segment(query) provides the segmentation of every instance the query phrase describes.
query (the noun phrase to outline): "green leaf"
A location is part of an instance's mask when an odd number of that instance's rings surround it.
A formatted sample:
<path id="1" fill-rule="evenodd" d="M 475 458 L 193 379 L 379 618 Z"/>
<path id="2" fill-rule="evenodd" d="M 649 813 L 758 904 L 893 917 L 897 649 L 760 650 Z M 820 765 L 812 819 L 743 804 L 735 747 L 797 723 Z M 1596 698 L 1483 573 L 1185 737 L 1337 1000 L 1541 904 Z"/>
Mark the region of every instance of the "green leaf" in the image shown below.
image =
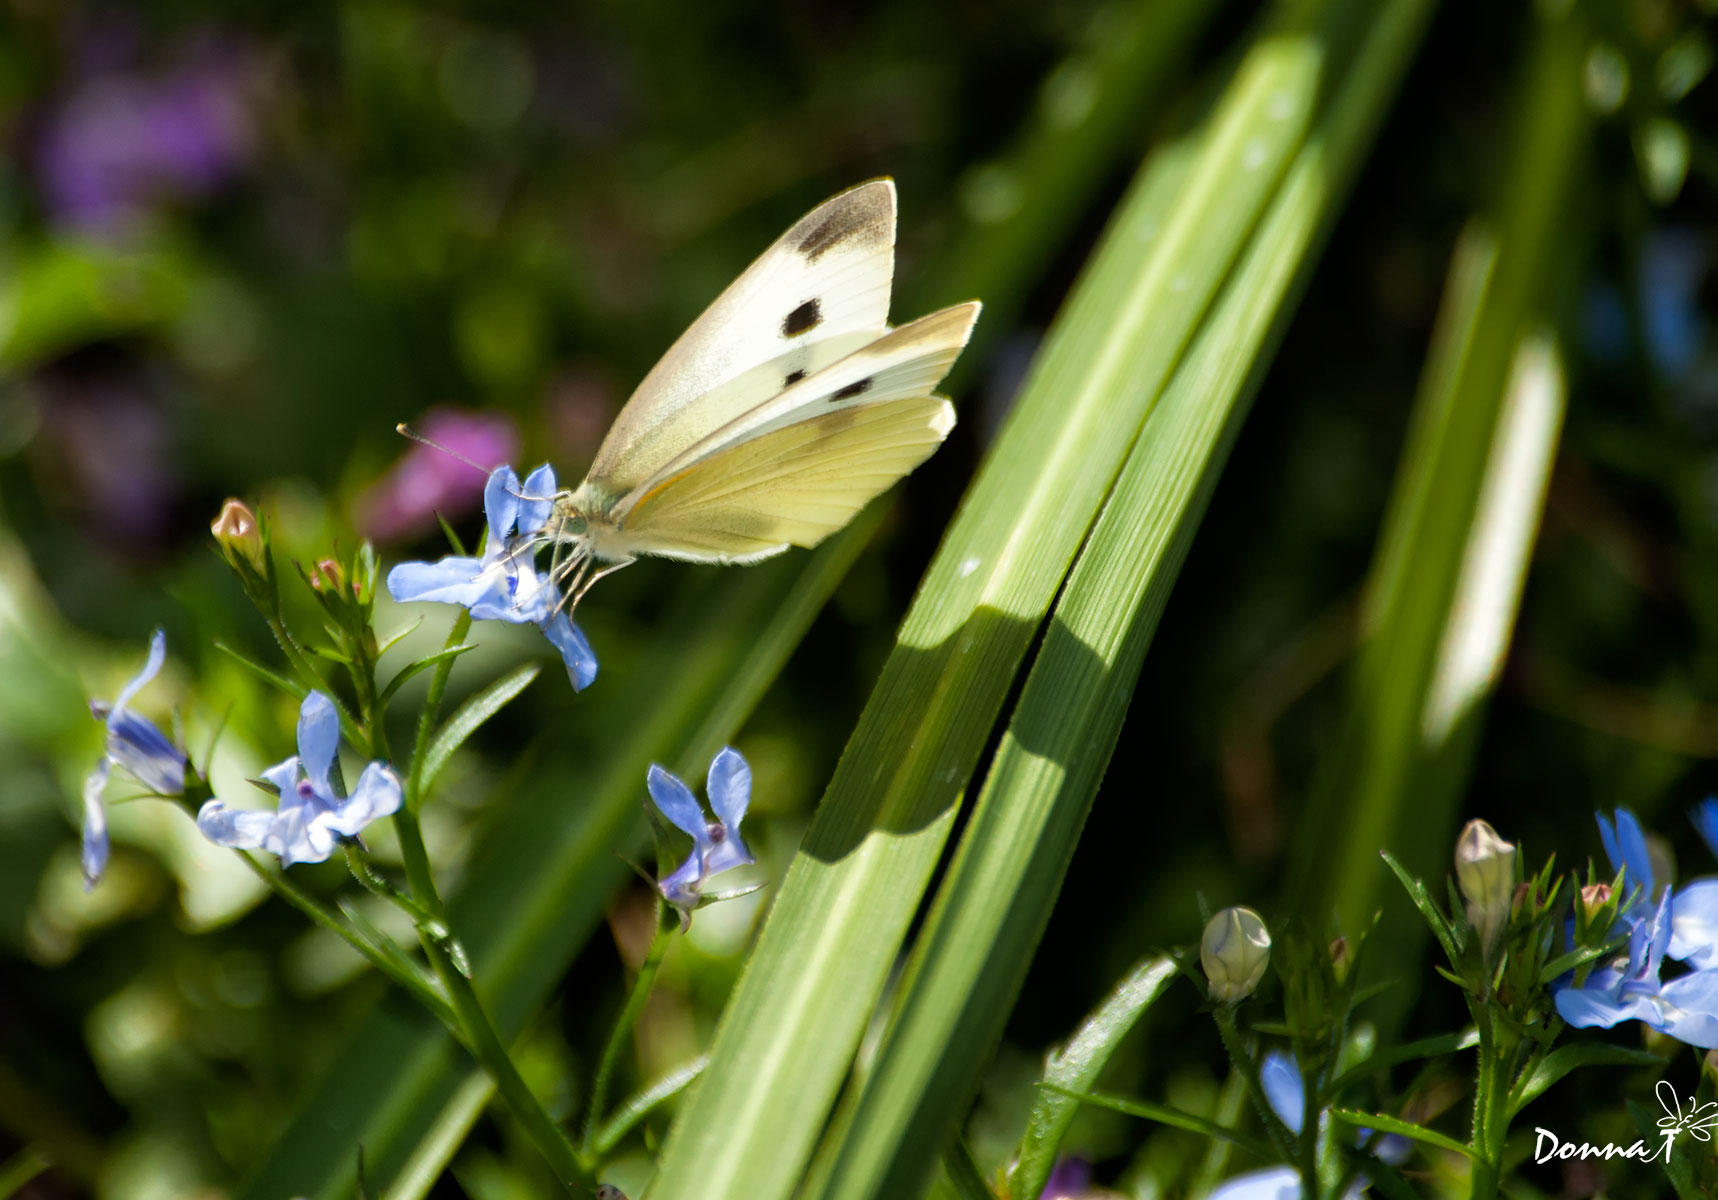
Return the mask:
<path id="1" fill-rule="evenodd" d="M 1678 1155 L 1671 1153 L 1661 1160 L 1666 1177 L 1670 1180 L 1679 1200 L 1710 1200 L 1711 1193 L 1700 1185 L 1693 1163 L 1696 1155 L 1689 1153 Z M 1627 1110 L 1643 1140 L 1651 1142 L 1662 1137 L 1662 1132 L 1657 1126 L 1655 1115 L 1635 1101 L 1629 1099 L 1626 1103 Z"/>
<path id="2" fill-rule="evenodd" d="M 1019 665 L 1135 435 L 1272 194 L 1283 156 L 1295 145 L 1318 80 L 1307 59 L 1266 46 L 1244 72 L 1216 117 L 1202 153 L 1186 146 L 1156 160 L 1130 194 L 1055 329 L 998 441 L 939 549 L 716 1033 L 710 1074 L 670 1131 L 654 1187 L 653 1200 L 774 1199 L 798 1181 L 943 847 L 964 790 Z"/>
<path id="3" fill-rule="evenodd" d="M 1509 1112 L 1511 1118 L 1571 1071 L 1591 1066 L 1662 1066 L 1667 1060 L 1662 1056 L 1638 1050 L 1601 1043 L 1572 1043 L 1554 1050 L 1543 1058 L 1528 1077 L 1518 1082 L 1510 1099 Z"/>
<path id="4" fill-rule="evenodd" d="M 277 689 L 302 701 L 310 690 L 297 682 L 275 672 L 221 641 L 216 641 L 213 647 L 230 657 L 266 683 Z"/>
<path id="5" fill-rule="evenodd" d="M 1381 1051 L 1345 1071 L 1329 1085 L 1330 1094 L 1338 1094 L 1351 1083 L 1394 1065 L 1425 1058 L 1442 1057 L 1476 1047 L 1479 1043 L 1478 1030 L 1471 1027 L 1462 1031 L 1420 1039 Z"/>
<path id="6" fill-rule="evenodd" d="M 1452 965 L 1460 966 L 1461 954 L 1449 923 L 1422 882 L 1409 874 L 1396 857 L 1387 851 L 1381 851 L 1380 855 L 1388 867 L 1397 877 L 1413 904 L 1435 936 Z"/>
<path id="7" fill-rule="evenodd" d="M 402 668 L 388 683 L 378 698 L 377 705 L 378 710 L 384 710 L 402 685 L 414 676 L 440 662 L 455 658 L 476 648 L 476 644 L 470 643 L 447 648 L 419 659 Z"/>
<path id="8" fill-rule="evenodd" d="M 471 698 L 448 718 L 437 732 L 425 752 L 425 765 L 421 775 L 421 795 L 429 795 L 438 774 L 455 752 L 473 733 L 534 681 L 542 667 L 537 663 L 525 663 L 514 669 Z"/>
<path id="9" fill-rule="evenodd" d="M 1050 1054 L 1042 1081 L 1076 1091 L 1089 1091 L 1122 1039 L 1177 974 L 1174 960 L 1153 956 L 1138 963 L 1065 1044 Z M 1079 1102 L 1065 1092 L 1039 1089 L 1011 1174 L 1011 1190 L 1017 1195 L 1036 1197 L 1042 1192 Z"/>
<path id="10" fill-rule="evenodd" d="M 1445 1135 L 1416 1124 L 1383 1114 L 1368 1113 L 1355 1110 L 1333 1108 L 1328 1111 L 1332 1118 L 1354 1126 L 1395 1134 L 1457 1153 L 1469 1158 L 1475 1157 L 1475 1152 L 1471 1147 Z"/>
<path id="11" fill-rule="evenodd" d="M 1627 938 L 1622 938 L 1598 947 L 1575 949 L 1549 961 L 1539 971 L 1538 981 L 1541 986 L 1546 986 L 1562 975 L 1585 964 L 1617 954 L 1627 943 Z"/>
<path id="12" fill-rule="evenodd" d="M 1228 1142 L 1265 1161 L 1271 1161 L 1276 1157 L 1272 1148 L 1266 1143 L 1234 1129 L 1200 1116 L 1170 1106 L 1135 1100 L 1100 1092 L 1068 1090 L 1051 1084 L 1040 1084 L 1041 1089 L 1063 1095 L 1078 1102 L 1092 1105 Z"/>
<path id="13" fill-rule="evenodd" d="M 680 1093 L 698 1078 L 707 1066 L 707 1058 L 702 1056 L 670 1072 L 626 1099 L 603 1125 L 594 1143 L 594 1149 L 599 1159 L 607 1156 L 636 1125 L 658 1107 Z"/>
<path id="14" fill-rule="evenodd" d="M 1582 82 L 1588 44 L 1577 5 L 1543 17 L 1544 34 L 1530 62 L 1496 214 L 1469 227 L 1458 246 L 1367 588 L 1362 620 L 1364 640 L 1350 678 L 1347 714 L 1296 836 L 1307 851 L 1297 856 L 1291 903 L 1298 911 L 1335 912 L 1344 928 L 1370 922 L 1381 907 L 1380 847 L 1396 851 L 1408 876 L 1445 874 L 1484 712 L 1507 651 L 1560 430 L 1565 393 L 1556 341 L 1542 325 L 1566 264 L 1579 258 L 1581 210 L 1567 199 L 1583 190 L 1577 173 L 1592 127 Z M 1416 978 L 1423 970 L 1423 934 L 1403 907 L 1385 903 L 1369 970 L 1380 978 Z M 1416 989 L 1400 987 L 1373 1008 L 1382 1030 L 1393 1030 Z"/>
<path id="15" fill-rule="evenodd" d="M 1275 28 L 1243 65 L 1182 195 L 1210 222 L 1214 206 L 1265 204 L 1234 262 L 1199 262 L 1198 271 L 1221 270 L 1221 287 L 1144 426 L 1064 588 L 1053 620 L 912 957 L 874 1064 L 827 1141 L 807 1194 L 831 1200 L 859 1200 L 903 1194 L 922 1174 L 977 1081 L 1029 965 L 1117 738 L 1148 646 L 1253 391 L 1316 256 L 1315 249 L 1430 10 L 1424 0 L 1400 0 L 1392 5 L 1334 4 L 1307 25 Z M 1348 23 L 1359 26 L 1359 47 L 1347 62 L 1327 40 Z M 1201 170 L 1230 156 L 1221 195 L 1205 196 Z M 1254 172 L 1257 194 L 1235 184 L 1236 171 Z M 1180 236 L 1178 207 L 1165 221 L 1165 239 Z"/>

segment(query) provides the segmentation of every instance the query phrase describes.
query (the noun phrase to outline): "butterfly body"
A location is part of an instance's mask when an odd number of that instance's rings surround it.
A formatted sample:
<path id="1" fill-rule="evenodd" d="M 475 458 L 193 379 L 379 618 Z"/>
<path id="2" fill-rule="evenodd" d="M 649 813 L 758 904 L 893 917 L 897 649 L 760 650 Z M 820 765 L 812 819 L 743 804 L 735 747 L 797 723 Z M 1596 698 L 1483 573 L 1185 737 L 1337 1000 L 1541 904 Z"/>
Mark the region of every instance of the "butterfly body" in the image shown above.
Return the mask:
<path id="1" fill-rule="evenodd" d="M 895 235 L 894 183 L 877 179 L 828 200 L 795 224 L 710 305 L 650 372 L 622 409 L 580 487 L 556 496 L 548 534 L 557 544 L 554 574 L 574 598 L 594 579 L 593 563 L 624 564 L 643 554 L 699 562 L 748 563 L 800 546 L 810 548 L 845 525 L 861 508 L 933 453 L 955 423 L 953 408 L 933 391 L 966 344 L 980 304 L 958 305 L 894 328 L 888 322 Z"/>

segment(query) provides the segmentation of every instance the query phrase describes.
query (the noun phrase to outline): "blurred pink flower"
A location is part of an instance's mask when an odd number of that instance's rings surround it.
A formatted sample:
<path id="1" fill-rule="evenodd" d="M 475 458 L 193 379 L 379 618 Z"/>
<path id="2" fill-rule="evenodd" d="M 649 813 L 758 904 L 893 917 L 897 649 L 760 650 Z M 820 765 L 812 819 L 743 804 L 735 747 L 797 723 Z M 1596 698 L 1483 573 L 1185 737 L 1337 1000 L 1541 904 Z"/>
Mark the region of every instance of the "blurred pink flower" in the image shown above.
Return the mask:
<path id="1" fill-rule="evenodd" d="M 412 444 L 391 470 L 357 499 L 357 523 L 364 536 L 383 543 L 401 541 L 427 533 L 436 527 L 436 514 L 451 518 L 470 512 L 478 506 L 490 467 L 513 460 L 519 449 L 519 435 L 514 422 L 505 415 L 436 408 L 412 425 L 419 434 L 456 453 L 450 454 L 423 444 Z M 478 469 L 454 454 L 480 464 Z"/>

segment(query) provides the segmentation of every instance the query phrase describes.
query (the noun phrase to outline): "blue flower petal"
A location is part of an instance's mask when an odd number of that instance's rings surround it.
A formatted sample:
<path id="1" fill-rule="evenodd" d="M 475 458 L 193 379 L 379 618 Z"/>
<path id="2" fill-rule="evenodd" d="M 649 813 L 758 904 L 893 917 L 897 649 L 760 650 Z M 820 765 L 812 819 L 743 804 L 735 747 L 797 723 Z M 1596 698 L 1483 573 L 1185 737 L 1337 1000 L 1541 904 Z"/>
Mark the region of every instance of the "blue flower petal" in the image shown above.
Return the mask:
<path id="1" fill-rule="evenodd" d="M 1709 797 L 1692 811 L 1691 816 L 1698 832 L 1712 854 L 1718 857 L 1718 797 Z"/>
<path id="2" fill-rule="evenodd" d="M 707 875 L 715 875 L 736 867 L 753 863 L 755 860 L 738 834 L 719 824 L 711 828 L 712 844 L 705 857 L 704 867 Z"/>
<path id="3" fill-rule="evenodd" d="M 86 779 L 83 790 L 84 815 L 81 846 L 81 861 L 86 891 L 90 890 L 104 873 L 109 857 L 109 840 L 105 810 L 102 797 L 109 774 L 109 760 L 104 757 Z"/>
<path id="4" fill-rule="evenodd" d="M 219 800 L 211 799 L 202 806 L 196 818 L 197 827 L 210 841 L 226 847 L 251 849 L 262 847 L 276 819 L 276 814 L 262 810 L 242 809 L 229 809 Z"/>
<path id="5" fill-rule="evenodd" d="M 1671 934 L 1667 955 L 1697 970 L 1718 967 L 1718 880 L 1706 879 L 1688 884 L 1676 894 L 1671 916 Z"/>
<path id="6" fill-rule="evenodd" d="M 749 803 L 752 779 L 750 768 L 743 756 L 730 747 L 725 747 L 712 761 L 707 778 L 707 794 L 712 808 L 718 820 L 734 833 L 738 833 Z"/>
<path id="7" fill-rule="evenodd" d="M 366 767 L 350 797 L 337 803 L 335 811 L 323 819 L 328 828 L 345 836 L 354 836 L 373 820 L 395 813 L 401 805 L 402 789 L 398 776 L 382 762 L 376 761 Z"/>
<path id="8" fill-rule="evenodd" d="M 328 858 L 334 848 L 335 834 L 305 805 L 283 806 L 273 820 L 262 845 L 263 849 L 278 856 L 284 868 L 300 862 L 321 862 Z"/>
<path id="9" fill-rule="evenodd" d="M 1260 1083 L 1273 1111 L 1294 1133 L 1299 1134 L 1304 1124 L 1305 1092 L 1300 1072 L 1293 1055 L 1278 1051 L 1273 1051 L 1265 1056 L 1260 1068 Z"/>
<path id="10" fill-rule="evenodd" d="M 273 786 L 282 802 L 295 795 L 300 768 L 299 758 L 294 755 L 260 773 L 259 778 Z"/>
<path id="11" fill-rule="evenodd" d="M 122 690 L 112 706 L 115 712 L 125 709 L 136 693 L 158 673 L 164 662 L 165 654 L 165 637 L 164 630 L 158 628 L 152 635 L 149 653 L 144 667 Z"/>
<path id="12" fill-rule="evenodd" d="M 1626 869 L 1625 888 L 1632 893 L 1638 886 L 1642 900 L 1650 902 L 1655 890 L 1655 882 L 1643 832 L 1638 820 L 1629 809 L 1616 809 L 1614 827 L 1601 815 L 1595 814 L 1599 823 L 1602 841 L 1613 870 Z"/>
<path id="13" fill-rule="evenodd" d="M 489 530 L 490 548 L 494 549 L 503 545 L 517 523 L 520 506 L 520 483 L 511 466 L 504 465 L 491 472 L 486 483 L 484 494 L 484 507 Z"/>
<path id="14" fill-rule="evenodd" d="M 666 902 L 675 907 L 690 908 L 696 905 L 700 895 L 703 882 L 707 875 L 700 850 L 696 847 L 680 867 L 659 882 L 658 887 Z"/>
<path id="15" fill-rule="evenodd" d="M 1246 1173 L 1231 1178 L 1209 1193 L 1208 1200 L 1301 1200 L 1302 1192 L 1300 1177 L 1296 1169 L 1284 1165 Z"/>
<path id="16" fill-rule="evenodd" d="M 652 764 L 647 775 L 647 786 L 652 799 L 660 812 L 675 826 L 693 838 L 699 851 L 708 851 L 711 845 L 708 824 L 703 812 L 693 794 L 682 781 L 658 765 Z"/>
<path id="17" fill-rule="evenodd" d="M 122 766 L 154 793 L 171 796 L 180 794 L 184 787 L 185 755 L 148 720 L 123 708 L 115 707 L 107 719 L 107 754 L 114 762 Z"/>
<path id="18" fill-rule="evenodd" d="M 1609 1029 L 1626 1020 L 1641 1020 L 1653 1025 L 1659 1015 L 1648 998 L 1640 996 L 1620 997 L 1617 987 L 1595 986 L 1600 973 L 1596 971 L 1584 988 L 1568 987 L 1554 992 L 1554 1001 L 1558 1014 L 1571 1026 L 1585 1028 L 1595 1027 Z"/>
<path id="19" fill-rule="evenodd" d="M 547 463 L 532 472 L 526 479 L 520 490 L 522 498 L 517 517 L 517 533 L 523 536 L 533 535 L 544 529 L 552 514 L 557 486 L 554 471 Z"/>
<path id="20" fill-rule="evenodd" d="M 331 698 L 319 691 L 311 691 L 302 702 L 298 723 L 297 736 L 300 761 L 306 776 L 320 796 L 332 799 L 328 773 L 337 752 L 340 733 L 339 717 Z"/>
<path id="21" fill-rule="evenodd" d="M 1718 1047 L 1718 969 L 1691 972 L 1668 983 L 1659 992 L 1660 1022 L 1655 1027 L 1688 1045 L 1710 1050 Z"/>
<path id="22" fill-rule="evenodd" d="M 433 602 L 468 605 L 485 600 L 494 587 L 493 581 L 482 579 L 487 565 L 481 560 L 469 557 L 449 556 L 434 563 L 418 562 L 401 563 L 392 568 L 387 577 L 388 592 L 398 602 Z"/>
<path id="23" fill-rule="evenodd" d="M 596 656 L 584 634 L 568 617 L 564 611 L 557 611 L 551 619 L 539 626 L 544 634 L 560 653 L 575 691 L 588 687 L 597 677 L 598 667 Z"/>

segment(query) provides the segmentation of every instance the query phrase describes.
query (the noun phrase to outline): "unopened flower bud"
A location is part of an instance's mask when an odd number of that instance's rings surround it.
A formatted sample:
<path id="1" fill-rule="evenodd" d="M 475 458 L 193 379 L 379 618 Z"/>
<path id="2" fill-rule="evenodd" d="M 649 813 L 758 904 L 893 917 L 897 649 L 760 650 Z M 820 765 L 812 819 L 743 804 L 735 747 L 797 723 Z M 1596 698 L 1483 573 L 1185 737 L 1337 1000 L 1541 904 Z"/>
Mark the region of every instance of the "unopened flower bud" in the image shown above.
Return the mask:
<path id="1" fill-rule="evenodd" d="M 255 514 L 240 500 L 228 498 L 216 520 L 211 523 L 211 533 L 230 559 L 237 560 L 242 559 L 260 573 L 264 571 L 264 551 L 261 530 Z"/>
<path id="2" fill-rule="evenodd" d="M 1334 976 L 1339 984 L 1346 980 L 1348 972 L 1353 962 L 1353 953 L 1347 938 L 1340 935 L 1331 940 L 1329 950 Z"/>
<path id="3" fill-rule="evenodd" d="M 1269 960 L 1271 939 L 1263 919 L 1252 909 L 1238 906 L 1224 909 L 1213 916 L 1204 929 L 1201 941 L 1201 964 L 1209 980 L 1211 996 L 1221 1003 L 1232 1005 L 1251 994 L 1261 980 Z"/>
<path id="4" fill-rule="evenodd" d="M 327 590 L 340 591 L 344 578 L 344 571 L 339 562 L 333 559 L 325 559 L 317 562 L 312 568 L 310 578 L 311 586 L 318 591 Z"/>
<path id="5" fill-rule="evenodd" d="M 1465 902 L 1468 922 L 1480 935 L 1485 956 L 1489 959 L 1500 943 L 1508 922 L 1515 886 L 1514 869 L 1516 851 L 1514 845 L 1503 840 L 1489 824 L 1482 820 L 1472 820 L 1463 828 L 1456 845 L 1455 862 L 1458 886 Z"/>
<path id="6" fill-rule="evenodd" d="M 1607 883 L 1596 883 L 1582 888 L 1580 892 L 1581 905 L 1584 911 L 1590 913 L 1609 903 L 1613 895 L 1613 887 Z"/>

